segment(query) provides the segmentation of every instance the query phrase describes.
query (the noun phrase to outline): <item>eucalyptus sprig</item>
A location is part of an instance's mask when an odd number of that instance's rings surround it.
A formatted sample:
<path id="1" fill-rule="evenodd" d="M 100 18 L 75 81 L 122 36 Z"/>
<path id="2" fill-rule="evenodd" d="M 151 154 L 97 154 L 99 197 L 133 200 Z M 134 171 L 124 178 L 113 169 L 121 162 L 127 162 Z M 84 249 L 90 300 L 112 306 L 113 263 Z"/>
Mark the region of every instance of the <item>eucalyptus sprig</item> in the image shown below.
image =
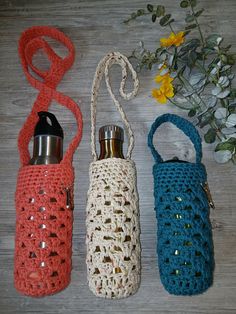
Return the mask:
<path id="1" fill-rule="evenodd" d="M 196 125 L 204 130 L 204 138 L 206 143 L 216 143 L 214 155 L 217 162 L 222 163 L 232 160 L 236 165 L 236 90 L 233 85 L 234 74 L 231 67 L 235 64 L 236 54 L 230 52 L 231 45 L 223 46 L 223 37 L 218 34 L 212 34 L 205 37 L 199 22 L 199 18 L 205 10 L 203 8 L 197 9 L 197 0 L 181 0 L 180 7 L 186 11 L 186 15 L 183 27 L 183 31 L 176 33 L 174 19 L 170 13 L 166 13 L 166 8 L 162 5 L 156 5 L 148 4 L 145 9 L 139 9 L 123 22 L 128 23 L 146 15 L 150 16 L 152 23 L 158 23 L 162 27 L 166 27 L 170 28 L 171 34 L 169 38 L 163 38 L 160 40 L 161 44 L 157 46 L 155 50 L 151 51 L 146 48 L 143 42 L 140 42 L 138 46 L 132 53 L 130 59 L 136 62 L 136 68 L 139 72 L 144 68 L 150 69 L 154 66 L 158 67 L 159 74 L 156 78 L 156 82 L 162 82 L 163 86 L 163 90 L 155 90 L 155 94 L 157 99 L 163 102 L 167 99 L 172 103 L 180 108 L 188 111 L 188 115 L 193 118 Z M 197 30 L 198 36 L 192 36 L 192 30 Z"/>

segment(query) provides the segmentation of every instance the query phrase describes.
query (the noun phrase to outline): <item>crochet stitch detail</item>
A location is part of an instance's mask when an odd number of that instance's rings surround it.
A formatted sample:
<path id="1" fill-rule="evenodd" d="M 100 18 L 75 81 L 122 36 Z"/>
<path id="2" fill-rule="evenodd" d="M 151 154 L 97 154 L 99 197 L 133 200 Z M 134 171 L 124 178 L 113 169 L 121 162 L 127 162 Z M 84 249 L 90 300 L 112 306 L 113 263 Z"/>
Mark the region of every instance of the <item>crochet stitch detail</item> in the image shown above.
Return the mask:
<path id="1" fill-rule="evenodd" d="M 92 153 L 94 160 L 90 166 L 90 185 L 88 193 L 86 225 L 87 227 L 87 236 L 86 240 L 87 248 L 87 270 L 89 286 L 92 292 L 97 296 L 118 299 L 126 297 L 136 292 L 140 283 L 140 241 L 139 210 L 136 177 L 136 168 L 134 162 L 130 159 L 134 144 L 134 138 L 132 130 L 124 111 L 120 104 L 114 95 L 110 84 L 109 73 L 109 68 L 114 64 L 120 65 L 122 69 L 122 80 L 120 86 L 120 95 L 125 99 L 130 99 L 136 95 L 139 84 L 136 73 L 129 62 L 127 58 L 118 52 L 113 52 L 106 55 L 99 63 L 95 73 L 92 89 L 91 104 L 91 143 Z M 106 85 L 109 93 L 126 127 L 129 140 L 127 155 L 127 159 L 113 158 L 98 160 L 95 142 L 96 112 L 97 99 L 100 86 L 103 75 L 105 76 Z M 127 68 L 130 70 L 134 85 L 133 91 L 129 93 L 125 93 L 124 89 L 127 76 Z"/>
<path id="2" fill-rule="evenodd" d="M 90 167 L 90 187 L 88 192 L 87 215 L 86 223 L 87 227 L 87 263 L 90 289 L 98 296 L 104 296 L 108 298 L 121 298 L 126 297 L 136 292 L 139 286 L 140 272 L 139 218 L 137 214 L 138 202 L 138 197 L 136 187 L 136 170 L 133 161 L 129 160 L 114 158 L 110 158 L 101 161 L 93 162 Z"/>
<path id="3" fill-rule="evenodd" d="M 193 295 L 201 293 L 208 289 L 212 285 L 213 279 L 214 261 L 211 223 L 209 217 L 210 211 L 208 201 L 202 185 L 207 181 L 207 176 L 205 168 L 201 161 L 202 152 L 201 139 L 195 127 L 188 121 L 178 116 L 170 114 L 166 114 L 157 118 L 150 130 L 148 137 L 148 144 L 156 162 L 153 168 L 155 208 L 158 225 L 158 230 L 157 234 L 158 240 L 157 246 L 158 262 L 161 280 L 165 288 L 169 293 L 177 295 Z M 153 145 L 153 136 L 157 128 L 164 122 L 171 122 L 181 129 L 192 141 L 196 150 L 196 163 L 173 161 L 163 162 L 162 157 L 158 153 Z"/>
<path id="4" fill-rule="evenodd" d="M 39 90 L 39 94 L 28 117 L 19 134 L 18 143 L 21 165 L 18 176 L 15 198 L 16 214 L 15 258 L 14 269 L 14 281 L 16 289 L 20 292 L 29 296 L 43 296 L 55 293 L 65 288 L 70 282 L 72 248 L 73 198 L 74 170 L 72 166 L 72 160 L 74 152 L 80 142 L 82 134 L 82 116 L 79 108 L 75 102 L 67 96 L 60 93 L 55 88 L 74 61 L 74 47 L 69 38 L 56 29 L 43 26 L 29 28 L 23 33 L 19 42 L 19 53 L 25 74 L 31 85 Z M 28 146 L 33 134 L 35 126 L 38 120 L 38 111 L 47 111 L 52 100 L 56 100 L 60 104 L 71 110 L 76 119 L 78 130 L 68 147 L 60 164 L 44 165 L 29 165 L 30 156 Z M 33 56 L 39 49 L 43 49 L 51 62 L 50 70 L 44 72 L 35 67 L 32 63 Z M 56 54 L 42 36 L 51 37 L 68 47 L 69 55 L 63 59 Z M 30 74 L 29 68 L 43 79 L 43 81 L 38 80 Z"/>

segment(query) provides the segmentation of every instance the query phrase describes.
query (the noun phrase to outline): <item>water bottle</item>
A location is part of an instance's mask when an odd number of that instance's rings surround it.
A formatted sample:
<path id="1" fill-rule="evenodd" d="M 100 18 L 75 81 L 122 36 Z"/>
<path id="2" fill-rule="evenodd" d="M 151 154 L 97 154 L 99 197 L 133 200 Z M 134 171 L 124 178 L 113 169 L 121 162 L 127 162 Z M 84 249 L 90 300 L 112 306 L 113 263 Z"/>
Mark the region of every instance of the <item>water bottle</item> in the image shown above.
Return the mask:
<path id="1" fill-rule="evenodd" d="M 30 165 L 51 164 L 55 164 L 59 163 L 62 159 L 63 155 L 63 131 L 59 123 L 56 118 L 52 113 L 44 111 L 40 111 L 42 112 L 38 112 L 39 120 L 35 128 L 34 134 L 33 155 L 32 159 L 30 161 Z"/>
<path id="2" fill-rule="evenodd" d="M 124 133 L 124 129 L 116 125 L 105 125 L 99 129 L 99 133 L 100 151 L 99 160 L 109 158 L 115 158 L 113 157 L 124 159 L 123 151 Z"/>

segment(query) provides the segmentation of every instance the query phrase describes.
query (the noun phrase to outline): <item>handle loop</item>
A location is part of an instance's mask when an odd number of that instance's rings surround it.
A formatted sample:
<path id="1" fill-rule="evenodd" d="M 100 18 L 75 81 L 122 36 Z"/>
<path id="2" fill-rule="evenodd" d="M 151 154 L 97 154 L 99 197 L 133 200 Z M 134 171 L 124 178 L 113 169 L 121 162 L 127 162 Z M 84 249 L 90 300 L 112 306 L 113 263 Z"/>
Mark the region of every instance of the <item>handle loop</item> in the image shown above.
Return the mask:
<path id="1" fill-rule="evenodd" d="M 96 150 L 96 140 L 95 136 L 96 126 L 96 110 L 98 94 L 102 79 L 104 74 L 107 89 L 117 109 L 120 114 L 128 133 L 129 142 L 128 146 L 127 157 L 130 160 L 134 144 L 134 139 L 133 132 L 130 125 L 125 113 L 121 105 L 114 95 L 111 87 L 109 73 L 109 69 L 113 64 L 117 64 L 121 66 L 122 70 L 122 79 L 120 85 L 119 92 L 122 98 L 126 100 L 130 100 L 137 94 L 139 85 L 137 74 L 128 60 L 125 56 L 118 52 L 111 52 L 106 55 L 99 63 L 96 70 L 92 86 L 91 103 L 91 145 L 92 155 L 95 162 L 98 158 Z M 133 91 L 126 93 L 124 90 L 127 77 L 127 68 L 130 70 L 134 86 Z"/>
<path id="2" fill-rule="evenodd" d="M 153 136 L 157 129 L 160 125 L 166 122 L 170 122 L 183 131 L 186 136 L 188 136 L 194 145 L 196 152 L 196 163 L 201 163 L 202 153 L 202 149 L 201 138 L 197 130 L 192 123 L 185 119 L 173 114 L 165 114 L 158 117 L 157 118 L 152 125 L 150 131 L 148 135 L 148 145 L 150 148 L 153 156 L 156 162 L 157 163 L 164 162 L 162 158 L 156 150 L 153 144 Z"/>
<path id="3" fill-rule="evenodd" d="M 38 111 L 47 111 L 52 101 L 53 100 L 66 107 L 74 114 L 77 124 L 77 132 L 69 145 L 61 163 L 72 162 L 73 155 L 82 137 L 82 128 L 83 124 L 82 119 L 82 114 L 79 107 L 72 99 L 56 90 L 56 86 L 58 85 L 65 73 L 73 64 L 75 55 L 75 50 L 73 44 L 70 39 L 57 29 L 45 26 L 35 26 L 24 31 L 21 36 L 19 42 L 19 54 L 24 72 L 30 84 L 35 88 L 39 90 L 39 93 L 31 111 L 19 133 L 18 140 L 18 147 L 22 166 L 29 164 L 30 156 L 28 146 L 33 134 L 35 126 L 38 121 Z M 50 69 L 46 71 L 42 71 L 33 65 L 32 59 L 36 52 L 42 48 L 51 62 Z M 55 53 L 43 36 L 46 36 L 54 39 L 66 46 L 68 50 L 68 55 L 64 58 L 62 58 Z M 40 77 L 43 81 L 38 80 L 30 73 L 30 69 Z"/>

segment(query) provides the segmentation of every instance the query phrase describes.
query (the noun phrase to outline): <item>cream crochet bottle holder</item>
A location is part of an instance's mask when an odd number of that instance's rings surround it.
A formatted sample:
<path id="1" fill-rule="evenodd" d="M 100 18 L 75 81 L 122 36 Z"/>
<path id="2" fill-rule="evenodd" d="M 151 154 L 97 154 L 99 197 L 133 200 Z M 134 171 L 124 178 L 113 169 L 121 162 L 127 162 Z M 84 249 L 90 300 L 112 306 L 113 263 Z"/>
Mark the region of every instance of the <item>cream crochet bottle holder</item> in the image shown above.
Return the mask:
<path id="1" fill-rule="evenodd" d="M 114 64 L 120 65 L 122 69 L 122 79 L 120 87 L 120 94 L 124 99 L 128 100 L 136 95 L 138 88 L 138 81 L 136 72 L 133 69 L 127 58 L 119 53 L 115 52 L 107 55 L 102 59 L 98 65 L 94 78 L 92 89 L 91 104 L 91 143 L 92 153 L 94 161 L 90 165 L 90 184 L 88 192 L 87 209 L 86 208 L 87 216 L 86 220 L 87 232 L 86 242 L 87 246 L 87 270 L 89 287 L 94 294 L 101 297 L 118 299 L 126 297 L 135 293 L 138 289 L 140 281 L 140 242 L 139 237 L 140 233 L 139 218 L 138 196 L 136 182 L 136 169 L 135 164 L 131 159 L 131 155 L 134 143 L 134 139 L 132 131 L 123 109 L 113 94 L 109 80 L 109 68 Z M 114 103 L 120 114 L 128 132 L 129 142 L 127 156 L 125 159 L 115 158 L 110 158 L 98 160 L 95 141 L 96 107 L 98 92 L 104 73 L 107 89 Z M 134 85 L 134 90 L 127 94 L 124 92 L 125 82 L 127 75 L 127 66 L 131 73 Z"/>

